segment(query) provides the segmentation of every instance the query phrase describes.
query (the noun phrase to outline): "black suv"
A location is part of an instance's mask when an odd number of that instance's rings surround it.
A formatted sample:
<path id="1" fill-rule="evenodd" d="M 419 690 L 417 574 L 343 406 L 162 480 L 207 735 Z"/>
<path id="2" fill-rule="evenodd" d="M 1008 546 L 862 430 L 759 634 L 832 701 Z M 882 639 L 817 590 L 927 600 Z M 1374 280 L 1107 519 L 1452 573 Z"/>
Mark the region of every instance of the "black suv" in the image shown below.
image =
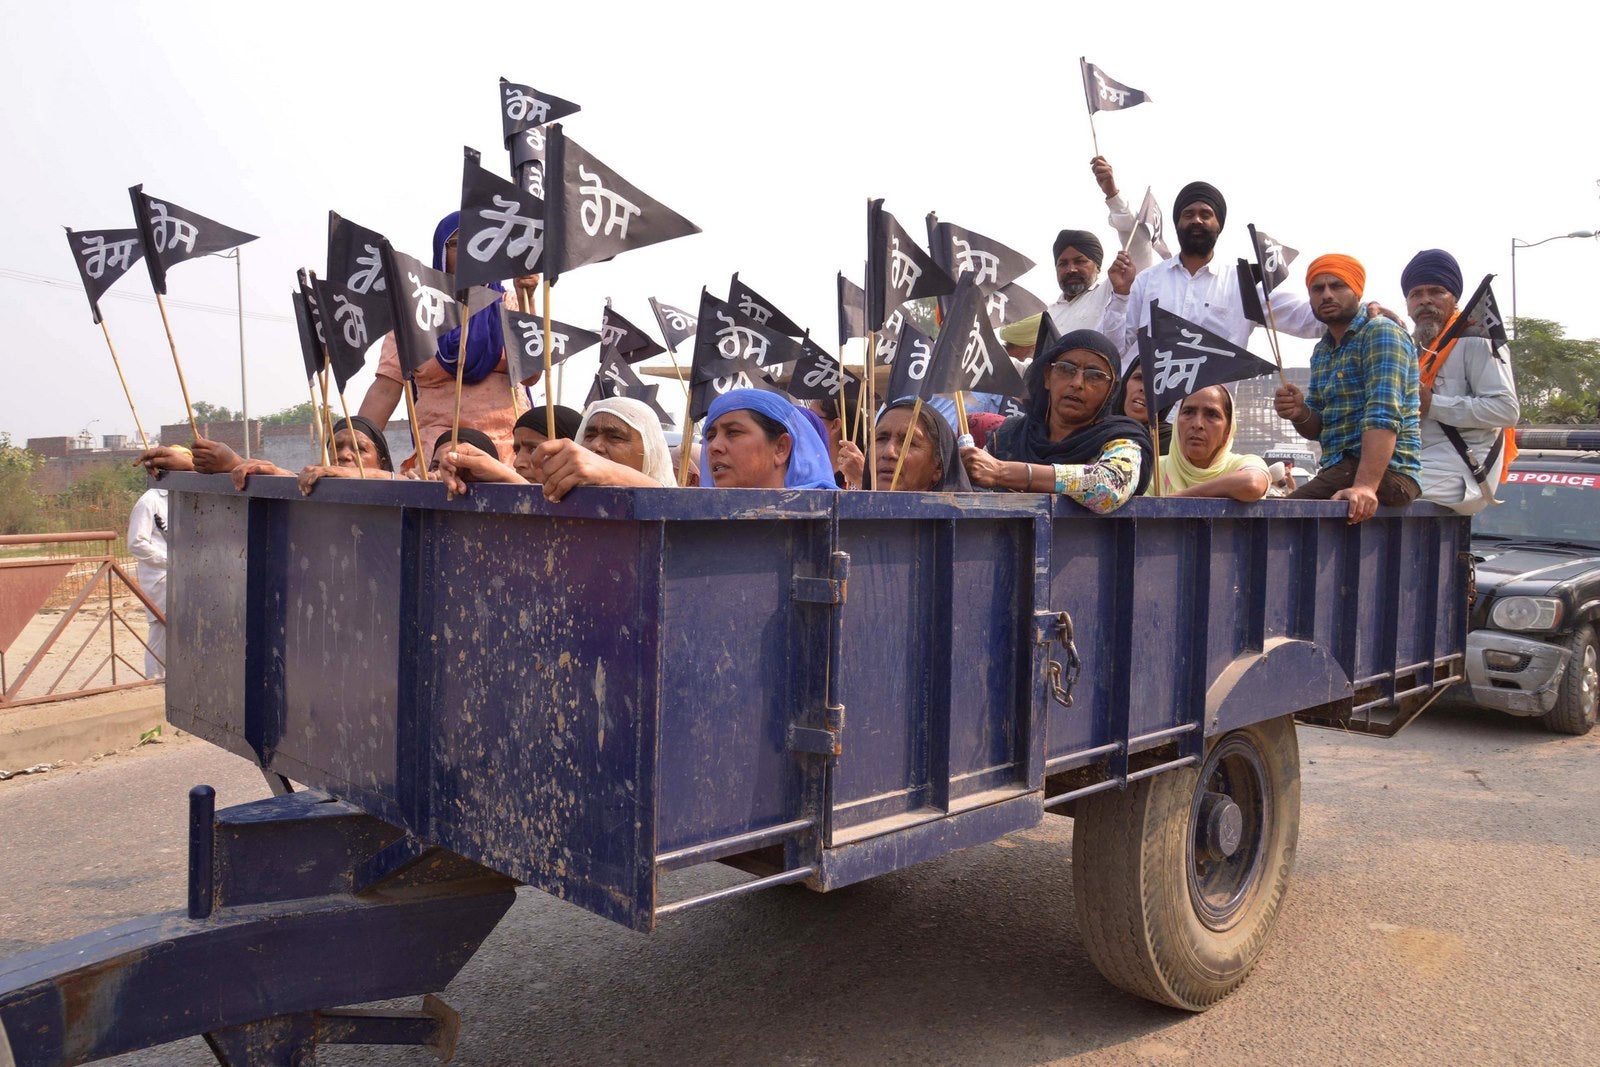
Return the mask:
<path id="1" fill-rule="evenodd" d="M 1600 695 L 1600 638 L 1600 429 L 1517 431 L 1520 453 L 1496 494 L 1501 503 L 1473 516 L 1472 544 L 1476 562 L 1477 599 L 1471 613 L 1467 655 L 1467 683 L 1454 691 L 1452 697 L 1519 716 L 1539 716 L 1552 731 L 1581 736 L 1594 726 Z"/>

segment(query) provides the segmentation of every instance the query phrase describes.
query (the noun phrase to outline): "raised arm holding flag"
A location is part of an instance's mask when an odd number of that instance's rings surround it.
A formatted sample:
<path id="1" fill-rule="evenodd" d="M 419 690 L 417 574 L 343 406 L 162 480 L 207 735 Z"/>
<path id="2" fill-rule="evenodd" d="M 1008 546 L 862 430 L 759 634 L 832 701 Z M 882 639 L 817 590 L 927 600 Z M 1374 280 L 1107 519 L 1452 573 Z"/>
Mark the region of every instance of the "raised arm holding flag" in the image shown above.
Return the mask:
<path id="1" fill-rule="evenodd" d="M 149 452 L 151 446 L 138 415 L 129 386 L 98 304 L 98 299 L 144 255 L 143 246 L 138 229 L 121 229 L 77 232 L 67 227 L 66 234 L 96 324 L 100 325 L 144 449 Z"/>

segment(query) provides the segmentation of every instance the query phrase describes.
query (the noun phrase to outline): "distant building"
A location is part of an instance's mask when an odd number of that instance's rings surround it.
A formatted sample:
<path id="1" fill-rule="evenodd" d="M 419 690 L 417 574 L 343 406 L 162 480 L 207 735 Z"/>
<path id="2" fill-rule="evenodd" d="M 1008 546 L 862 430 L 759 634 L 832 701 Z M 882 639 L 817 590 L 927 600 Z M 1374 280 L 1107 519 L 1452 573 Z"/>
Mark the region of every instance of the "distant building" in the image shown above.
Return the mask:
<path id="1" fill-rule="evenodd" d="M 1317 442 L 1303 439 L 1289 421 L 1276 415 L 1274 395 L 1281 382 L 1276 373 L 1231 384 L 1234 397 L 1236 431 L 1235 451 L 1259 455 L 1285 447 L 1304 450 L 1320 458 L 1320 447 Z M 1284 370 L 1285 377 L 1304 391 L 1309 387 L 1310 371 L 1309 367 L 1289 367 Z"/>

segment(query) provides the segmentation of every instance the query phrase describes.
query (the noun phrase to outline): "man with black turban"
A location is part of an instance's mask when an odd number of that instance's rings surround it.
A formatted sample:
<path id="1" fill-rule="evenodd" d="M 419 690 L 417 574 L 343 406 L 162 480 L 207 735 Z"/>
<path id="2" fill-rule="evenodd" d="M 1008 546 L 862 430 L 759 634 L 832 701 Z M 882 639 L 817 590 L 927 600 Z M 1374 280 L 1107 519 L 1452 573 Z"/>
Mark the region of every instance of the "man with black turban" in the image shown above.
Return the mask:
<path id="1" fill-rule="evenodd" d="M 1166 310 L 1244 347 L 1256 324 L 1245 316 L 1235 265 L 1213 263 L 1216 243 L 1227 218 L 1227 203 L 1220 191 L 1208 183 L 1197 181 L 1186 185 L 1173 201 L 1173 220 L 1179 244 L 1179 256 L 1141 270 L 1127 254 L 1119 254 L 1107 272 L 1112 290 L 1098 328 L 1118 346 L 1126 366 L 1136 356 L 1136 330 L 1149 324 L 1149 305 L 1153 300 Z M 1279 286 L 1271 296 L 1275 327 L 1282 333 L 1312 339 L 1321 337 L 1322 328 L 1307 301 L 1291 292 L 1291 286 Z"/>
<path id="2" fill-rule="evenodd" d="M 1100 280 L 1105 251 L 1099 238 L 1090 230 L 1062 229 L 1053 243 L 1052 258 L 1062 296 L 1047 309 L 1059 336 L 1081 329 L 1097 329 L 1111 289 Z M 1128 237 L 1135 232 L 1135 218 L 1119 192 L 1111 165 L 1103 156 L 1097 156 L 1090 162 L 1097 181 L 1106 198 L 1110 222 L 1118 236 L 1118 248 L 1128 244 Z M 1149 240 L 1141 234 L 1132 241 L 1131 260 L 1140 269 L 1154 264 L 1157 258 Z"/>
<path id="3" fill-rule="evenodd" d="M 1464 280 L 1456 258 L 1441 249 L 1427 249 L 1415 255 L 1402 272 L 1401 283 L 1419 354 L 1422 470 L 1419 479 L 1422 497 L 1469 516 L 1487 507 L 1515 448 L 1511 431 L 1521 415 L 1508 355 L 1485 338 L 1461 337 L 1436 350 L 1437 341 L 1458 315 Z"/>

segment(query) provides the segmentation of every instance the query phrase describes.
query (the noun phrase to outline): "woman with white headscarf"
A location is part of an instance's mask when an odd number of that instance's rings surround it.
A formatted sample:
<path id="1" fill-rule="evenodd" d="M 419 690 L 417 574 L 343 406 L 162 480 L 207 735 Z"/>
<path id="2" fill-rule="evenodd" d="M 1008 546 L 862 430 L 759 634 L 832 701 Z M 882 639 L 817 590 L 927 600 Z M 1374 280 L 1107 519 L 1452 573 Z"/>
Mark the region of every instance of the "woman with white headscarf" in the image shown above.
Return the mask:
<path id="1" fill-rule="evenodd" d="M 598 400 L 586 409 L 574 441 L 561 439 L 544 442 L 535 450 L 534 469 L 547 500 L 558 501 L 572 488 L 582 485 L 656 487 L 676 485 L 668 447 L 655 411 L 646 404 L 635 399 L 618 397 Z"/>

